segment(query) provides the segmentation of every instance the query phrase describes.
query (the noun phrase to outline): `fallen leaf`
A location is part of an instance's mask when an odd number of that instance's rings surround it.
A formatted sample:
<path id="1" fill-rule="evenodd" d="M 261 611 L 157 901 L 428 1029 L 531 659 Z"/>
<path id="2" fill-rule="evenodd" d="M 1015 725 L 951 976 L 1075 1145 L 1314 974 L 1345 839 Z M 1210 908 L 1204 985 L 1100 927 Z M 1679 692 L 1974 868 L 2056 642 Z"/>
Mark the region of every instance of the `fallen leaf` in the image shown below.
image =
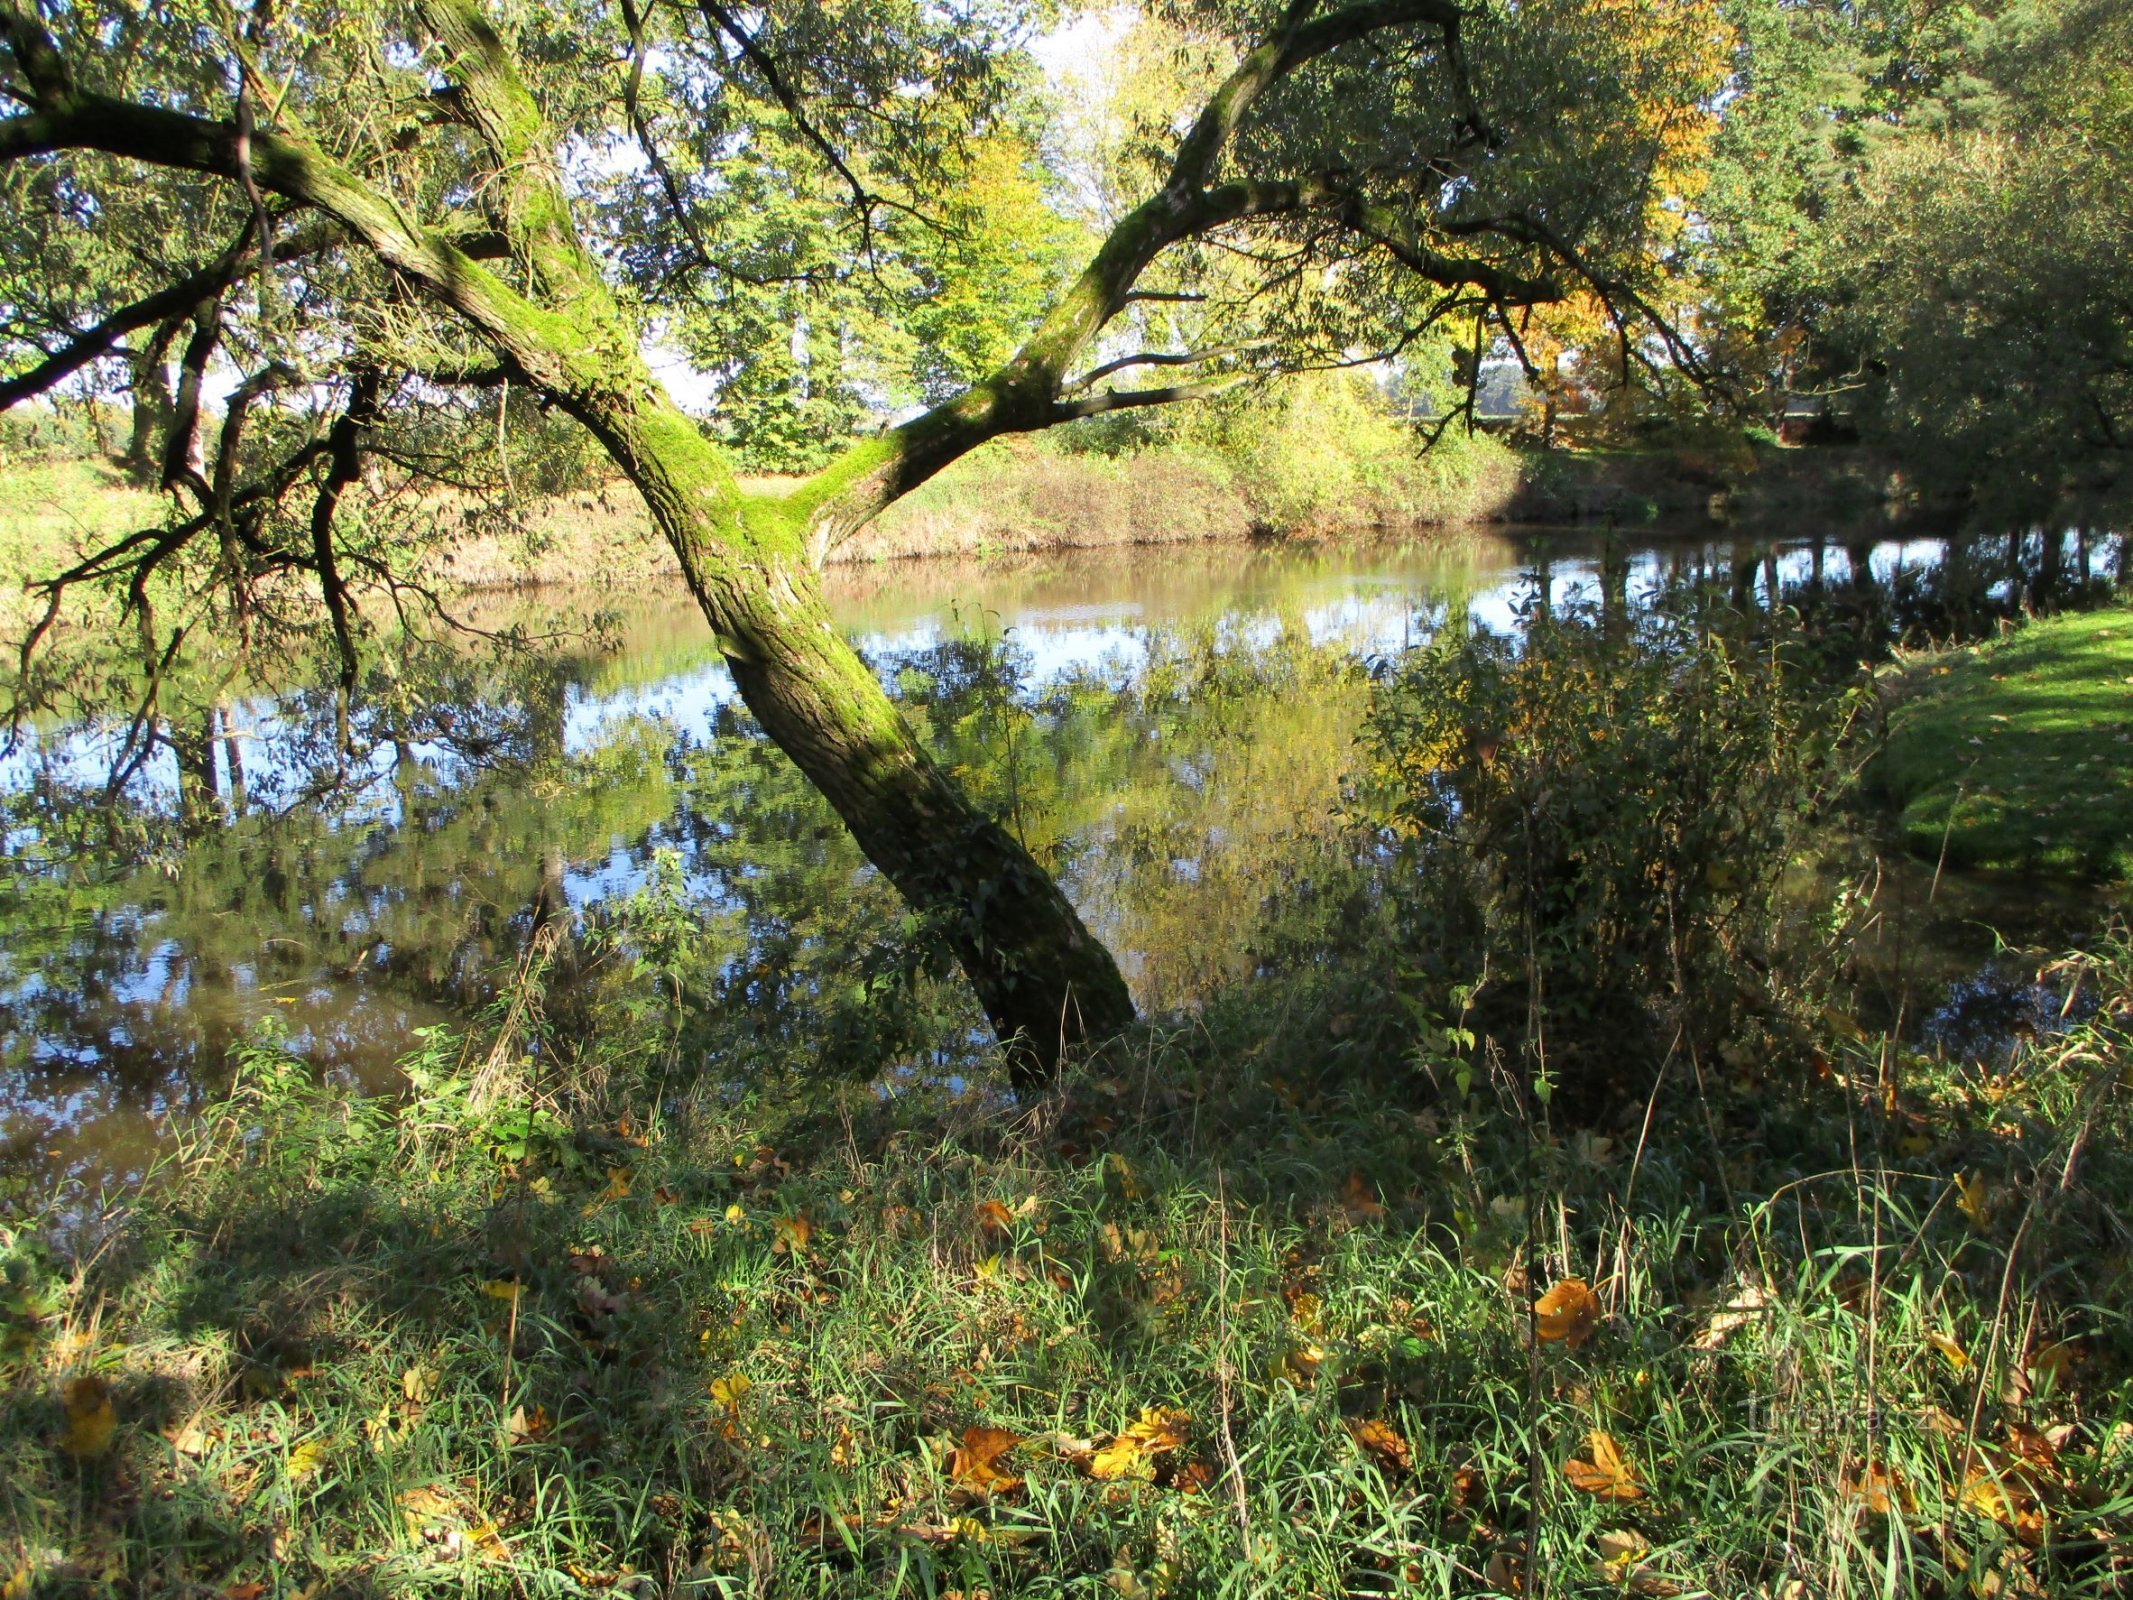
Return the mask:
<path id="1" fill-rule="evenodd" d="M 2083 1358 L 2079 1345 L 2071 1341 L 2042 1343 L 2030 1353 L 2025 1364 L 2028 1370 L 2039 1378 L 2049 1378 L 2063 1382 L 2071 1368 Z"/>
<path id="2" fill-rule="evenodd" d="M 1574 1457 L 1564 1463 L 1563 1474 L 1572 1487 L 1603 1500 L 1616 1503 L 1632 1502 L 1644 1497 L 1646 1492 L 1639 1481 L 1633 1465 L 1623 1453 L 1617 1441 L 1603 1430 L 1592 1430 L 1586 1439 L 1591 1461 Z"/>
<path id="3" fill-rule="evenodd" d="M 1587 1342 L 1598 1322 L 1601 1311 L 1600 1302 L 1590 1286 L 1582 1278 L 1568 1278 L 1558 1282 L 1533 1305 L 1536 1335 L 1541 1342 L 1564 1342 L 1568 1348 L 1577 1349 Z"/>
<path id="4" fill-rule="evenodd" d="M 59 1440 L 60 1449 L 77 1461 L 84 1461 L 101 1456 L 109 1449 L 117 1427 L 116 1411 L 109 1386 L 102 1378 L 91 1375 L 71 1379 L 62 1389 L 62 1404 L 67 1424 Z"/>
<path id="5" fill-rule="evenodd" d="M 1965 1175 L 1958 1173 L 1953 1181 L 1958 1194 L 1957 1208 L 1968 1218 L 1975 1229 L 1982 1230 L 1986 1227 L 1991 1209 L 1991 1195 L 1981 1174 Z"/>
<path id="6" fill-rule="evenodd" d="M 1131 1478 L 1146 1479 L 1153 1478 L 1155 1457 L 1184 1445 L 1190 1418 L 1186 1412 L 1161 1407 L 1144 1409 L 1137 1420 L 1115 1436 L 1111 1443 L 1093 1450 L 1086 1463 L 1090 1477 L 1106 1481 Z"/>
<path id="7" fill-rule="evenodd" d="M 2058 1480 L 2062 1475 L 2057 1449 L 2043 1432 L 2022 1421 L 2010 1419 L 2004 1424 L 2009 1447 L 2015 1457 L 2033 1475 L 2050 1480 Z"/>
<path id="8" fill-rule="evenodd" d="M 792 1253 L 805 1249 L 810 1241 L 814 1225 L 811 1219 L 804 1211 L 791 1216 L 784 1216 L 774 1219 L 775 1240 L 773 1246 L 774 1253 Z"/>
<path id="9" fill-rule="evenodd" d="M 515 1303 L 521 1294 L 522 1284 L 511 1280 L 491 1280 L 482 1283 L 481 1288 L 483 1294 L 491 1298 L 508 1303 Z"/>
<path id="10" fill-rule="evenodd" d="M 197 1415 L 165 1433 L 165 1437 L 175 1452 L 196 1459 L 205 1455 L 215 1441 L 216 1435 L 207 1428 Z"/>
<path id="11" fill-rule="evenodd" d="M 2024 1543 L 2033 1546 L 2042 1543 L 2044 1532 L 2044 1514 L 2034 1496 L 2012 1477 L 1995 1475 L 1980 1467 L 1973 1467 L 1966 1477 L 1961 1496 L 1962 1504 L 1973 1511 L 2009 1529 Z"/>
<path id="12" fill-rule="evenodd" d="M 1971 1364 L 1971 1359 L 1961 1345 L 1953 1338 L 1936 1331 L 1929 1331 L 1925 1336 L 1927 1343 L 1943 1357 L 1952 1371 L 1959 1372 L 1966 1370 Z"/>
<path id="13" fill-rule="evenodd" d="M 327 1446 L 319 1440 L 307 1440 L 296 1446 L 289 1454 L 287 1468 L 291 1481 L 300 1481 L 317 1473 L 328 1463 L 330 1453 Z"/>
<path id="14" fill-rule="evenodd" d="M 989 1199 L 978 1203 L 975 1209 L 975 1216 L 981 1232 L 991 1235 L 1006 1236 L 1012 1232 L 1013 1214 L 1006 1205 L 997 1200 Z"/>
<path id="15" fill-rule="evenodd" d="M 1398 1430 L 1383 1420 L 1350 1420 L 1347 1424 L 1348 1431 L 1359 1446 L 1388 1468 L 1402 1473 L 1412 1467 L 1412 1448 Z"/>
<path id="16" fill-rule="evenodd" d="M 1733 1334 L 1757 1320 L 1772 1304 L 1769 1295 L 1758 1286 L 1751 1284 L 1742 1287 L 1711 1320 L 1692 1342 L 1692 1348 L 1707 1351 L 1720 1349 Z"/>
<path id="17" fill-rule="evenodd" d="M 252 1580 L 243 1582 L 233 1582 L 225 1586 L 220 1592 L 221 1600 L 258 1600 L 267 1593 L 267 1586 L 263 1581 Z"/>
<path id="18" fill-rule="evenodd" d="M 546 1437 L 552 1427 L 552 1421 L 544 1406 L 536 1404 L 530 1412 L 522 1405 L 514 1408 L 507 1425 L 510 1438 L 516 1442 L 536 1442 Z"/>
<path id="19" fill-rule="evenodd" d="M 752 1381 L 744 1375 L 736 1372 L 726 1374 L 713 1380 L 709 1386 L 709 1395 L 714 1404 L 730 1411 L 737 1409 L 740 1401 L 752 1389 Z"/>
<path id="20" fill-rule="evenodd" d="M 1379 1201 L 1375 1188 L 1360 1170 L 1352 1170 L 1343 1184 L 1341 1205 L 1344 1211 L 1353 1219 L 1372 1219 L 1385 1217 L 1388 1209 Z"/>
<path id="21" fill-rule="evenodd" d="M 1173 1476 L 1172 1485 L 1179 1493 L 1189 1495 L 1202 1492 L 1211 1486 L 1215 1477 L 1215 1469 L 1211 1463 L 1205 1460 L 1194 1460 L 1181 1465 Z"/>
<path id="22" fill-rule="evenodd" d="M 960 1446 L 951 1452 L 949 1464 L 950 1477 L 961 1487 L 986 1495 L 1011 1492 L 1021 1487 L 1023 1480 L 1002 1470 L 999 1462 L 1022 1443 L 1020 1436 L 1002 1429 L 973 1426 L 965 1429 Z"/>
<path id="23" fill-rule="evenodd" d="M 1909 1512 L 1915 1508 L 1915 1499 L 1901 1474 L 1878 1461 L 1870 1461 L 1856 1472 L 1849 1468 L 1839 1474 L 1839 1491 L 1845 1498 L 1859 1501 L 1866 1511 L 1876 1515 L 1888 1515 L 1893 1507 Z"/>
<path id="24" fill-rule="evenodd" d="M 1505 1549 L 1500 1548 L 1491 1554 L 1484 1568 L 1484 1579 L 1492 1593 L 1508 1595 L 1521 1595 L 1525 1590 L 1522 1564 L 1518 1557 Z"/>
<path id="25" fill-rule="evenodd" d="M 510 1559 L 509 1548 L 493 1521 L 483 1519 L 469 1525 L 466 1534 L 466 1541 L 482 1559 L 505 1561 Z"/>

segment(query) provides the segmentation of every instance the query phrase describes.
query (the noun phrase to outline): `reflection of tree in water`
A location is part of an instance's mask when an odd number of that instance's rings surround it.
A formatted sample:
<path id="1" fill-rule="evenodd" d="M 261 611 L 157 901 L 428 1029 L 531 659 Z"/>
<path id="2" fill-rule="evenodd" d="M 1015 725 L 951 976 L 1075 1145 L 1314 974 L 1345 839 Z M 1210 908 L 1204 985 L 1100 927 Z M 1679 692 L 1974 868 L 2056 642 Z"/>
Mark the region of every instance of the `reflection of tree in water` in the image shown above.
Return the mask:
<path id="1" fill-rule="evenodd" d="M 104 876 L 17 872 L 0 907 L 0 1111 L 14 1140 L 36 1142 L 54 1115 L 192 1103 L 261 1014 L 281 1015 L 311 1058 L 366 1082 L 383 1082 L 415 1025 L 477 1010 L 538 925 L 563 915 L 574 932 L 558 951 L 549 1025 L 560 1032 L 587 1024 L 601 986 L 643 953 L 630 946 L 654 888 L 674 898 L 675 1068 L 741 1079 L 806 1057 L 820 1071 L 959 1070 L 983 1037 L 965 988 L 949 978 L 939 931 L 909 919 L 821 798 L 730 704 L 699 733 L 615 714 L 587 741 L 572 708 L 714 669 L 699 639 L 662 636 L 621 655 L 410 653 L 397 690 L 368 697 L 359 736 L 373 755 L 336 808 L 301 801 L 333 739 L 331 691 L 277 706 L 277 738 L 236 741 L 237 708 L 196 721 L 197 790 L 177 811 L 191 838 L 154 866 Z M 1345 655 L 1310 646 L 1305 590 L 1275 587 L 1259 608 L 1136 641 L 1145 663 L 1124 679 L 1089 668 L 1037 685 L 1030 653 L 1010 638 L 953 638 L 876 661 L 937 758 L 1061 880 L 1127 965 L 1144 1007 L 1175 1010 L 1309 943 L 1268 923 L 1270 904 L 1296 906 L 1335 842 L 1332 820 L 1365 684 Z M 2124 556 L 2120 539 L 1951 539 L 1940 558 L 1874 578 L 1874 540 L 1597 543 L 1589 563 L 1599 617 L 1619 632 L 1658 582 L 1694 586 L 1716 605 L 1782 599 L 1840 667 L 1908 638 L 1977 632 L 2019 605 L 2050 607 L 2106 584 Z M 1542 596 L 1565 569 L 1541 550 L 1520 591 Z"/>

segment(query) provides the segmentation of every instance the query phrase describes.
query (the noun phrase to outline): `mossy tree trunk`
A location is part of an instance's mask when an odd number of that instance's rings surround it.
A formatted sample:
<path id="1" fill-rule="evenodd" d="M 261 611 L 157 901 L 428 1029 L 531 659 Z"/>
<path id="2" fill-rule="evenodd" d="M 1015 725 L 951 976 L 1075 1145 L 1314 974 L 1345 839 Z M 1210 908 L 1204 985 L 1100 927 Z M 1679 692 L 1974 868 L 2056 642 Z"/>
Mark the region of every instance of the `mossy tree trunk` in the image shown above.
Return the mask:
<path id="1" fill-rule="evenodd" d="M 903 426 L 854 445 L 817 476 L 781 495 L 742 492 L 722 454 L 674 404 L 644 364 L 636 316 L 616 297 L 575 226 L 551 131 L 480 0 L 416 0 L 451 85 L 447 114 L 484 154 L 482 249 L 469 232 L 428 226 L 297 128 L 248 127 L 80 90 L 56 43 L 33 15 L 0 0 L 0 26 L 24 84 L 25 111 L 0 120 L 0 162 L 74 148 L 217 176 L 293 202 L 360 243 L 401 283 L 454 313 L 498 353 L 501 373 L 586 424 L 641 493 L 715 634 L 747 706 L 839 813 L 876 867 L 950 938 L 1022 1081 L 1043 1077 L 1069 1046 L 1128 1024 L 1133 1004 L 1110 954 L 1090 935 L 1052 877 L 934 764 L 828 614 L 815 570 L 833 548 L 898 498 L 984 441 L 1125 407 L 1183 400 L 1227 386 L 1227 380 L 1125 391 L 1099 385 L 1124 368 L 1217 362 L 1225 352 L 1134 354 L 1073 374 L 1165 249 L 1245 218 L 1299 217 L 1349 234 L 1444 290 L 1476 293 L 1499 309 L 1561 298 L 1553 276 L 1524 277 L 1499 260 L 1439 253 L 1404 219 L 1369 203 L 1334 159 L 1288 179 L 1215 178 L 1234 134 L 1262 94 L 1307 61 L 1387 30 L 1425 30 L 1452 71 L 1457 103 L 1445 126 L 1451 149 L 1478 148 L 1489 140 L 1465 77 L 1456 0 L 1357 0 L 1319 16 L 1313 0 L 1297 0 L 1215 91 L 1179 142 L 1167 181 L 1121 221 L 1020 350 L 988 379 Z M 143 302 L 109 324 L 136 328 L 193 289 L 218 293 L 266 249 L 242 239 L 206 277 Z"/>

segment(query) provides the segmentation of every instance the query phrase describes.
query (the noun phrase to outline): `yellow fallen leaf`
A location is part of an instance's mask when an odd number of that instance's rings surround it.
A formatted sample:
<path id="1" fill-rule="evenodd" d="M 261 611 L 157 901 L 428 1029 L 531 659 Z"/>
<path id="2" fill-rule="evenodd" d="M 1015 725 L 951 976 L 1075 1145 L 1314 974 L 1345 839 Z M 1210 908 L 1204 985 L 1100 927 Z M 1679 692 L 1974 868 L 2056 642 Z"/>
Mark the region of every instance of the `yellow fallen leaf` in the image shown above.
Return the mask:
<path id="1" fill-rule="evenodd" d="M 729 1410 L 737 1409 L 740 1400 L 752 1389 L 752 1381 L 743 1374 L 734 1371 L 713 1380 L 709 1386 L 709 1395 L 714 1404 Z"/>
<path id="2" fill-rule="evenodd" d="M 965 1429 L 960 1446 L 950 1453 L 949 1474 L 957 1486 L 986 1495 L 1009 1493 L 1021 1487 L 1023 1480 L 1003 1471 L 1000 1461 L 1022 1443 L 1020 1436 L 1006 1430 L 974 1426 Z"/>
<path id="3" fill-rule="evenodd" d="M 1991 1196 L 1981 1174 L 1964 1175 L 1958 1173 L 1953 1180 L 1958 1194 L 1957 1207 L 1970 1221 L 1974 1228 L 1982 1230 L 1987 1224 L 1991 1207 Z"/>
<path id="4" fill-rule="evenodd" d="M 1186 1442 L 1189 1414 L 1169 1408 L 1145 1408 L 1137 1420 L 1119 1433 L 1110 1443 L 1093 1451 L 1086 1464 L 1090 1476 L 1099 1480 L 1146 1479 L 1154 1476 L 1154 1457 L 1181 1447 Z"/>
<path id="5" fill-rule="evenodd" d="M 109 1449 L 117 1427 L 116 1411 L 109 1386 L 102 1378 L 91 1375 L 71 1379 L 62 1389 L 62 1404 L 67 1424 L 59 1440 L 60 1449 L 75 1460 L 84 1461 L 101 1456 Z"/>
<path id="6" fill-rule="evenodd" d="M 1542 1342 L 1563 1342 L 1570 1349 L 1580 1348 L 1590 1337 L 1600 1318 L 1601 1308 L 1598 1297 L 1582 1278 L 1567 1278 L 1556 1283 L 1534 1305 L 1536 1337 Z"/>
<path id="7" fill-rule="evenodd" d="M 2034 1546 L 2042 1543 L 2044 1532 L 2044 1514 L 2035 1497 L 2012 1476 L 1996 1476 L 1979 1467 L 1973 1467 L 1966 1478 L 1961 1495 L 1962 1504 L 1969 1509 L 2009 1529 L 2025 1544 Z"/>
<path id="8" fill-rule="evenodd" d="M 792 1253 L 805 1249 L 811 1238 L 814 1224 L 804 1211 L 793 1216 L 776 1218 L 774 1222 L 775 1240 L 772 1249 L 777 1253 Z"/>
<path id="9" fill-rule="evenodd" d="M 522 1284 L 511 1280 L 491 1280 L 482 1283 L 481 1288 L 483 1294 L 491 1298 L 508 1303 L 515 1303 L 521 1294 Z"/>
<path id="10" fill-rule="evenodd" d="M 291 1481 L 300 1481 L 315 1474 L 325 1466 L 329 1459 L 329 1450 L 323 1442 L 316 1440 L 308 1440 L 296 1446 L 289 1454 L 287 1471 Z"/>
<path id="11" fill-rule="evenodd" d="M 510 1558 L 509 1548 L 493 1521 L 483 1519 L 469 1525 L 466 1534 L 466 1541 L 482 1559 L 504 1561 Z"/>
<path id="12" fill-rule="evenodd" d="M 1587 1446 L 1591 1459 L 1572 1458 L 1564 1463 L 1563 1474 L 1572 1487 L 1605 1501 L 1617 1503 L 1632 1502 L 1643 1498 L 1646 1492 L 1639 1481 L 1633 1464 L 1623 1453 L 1617 1441 L 1605 1431 L 1595 1429 L 1588 1434 Z"/>
<path id="13" fill-rule="evenodd" d="M 1927 1343 L 1943 1357 L 1952 1371 L 1959 1372 L 1966 1370 L 1971 1364 L 1971 1359 L 1961 1345 L 1953 1338 L 1936 1331 L 1929 1331 L 1925 1336 Z"/>
<path id="14" fill-rule="evenodd" d="M 1404 1472 L 1412 1466 L 1412 1448 L 1398 1430 L 1384 1420 L 1357 1420 L 1347 1422 L 1348 1430 L 1357 1444 L 1387 1468 Z"/>

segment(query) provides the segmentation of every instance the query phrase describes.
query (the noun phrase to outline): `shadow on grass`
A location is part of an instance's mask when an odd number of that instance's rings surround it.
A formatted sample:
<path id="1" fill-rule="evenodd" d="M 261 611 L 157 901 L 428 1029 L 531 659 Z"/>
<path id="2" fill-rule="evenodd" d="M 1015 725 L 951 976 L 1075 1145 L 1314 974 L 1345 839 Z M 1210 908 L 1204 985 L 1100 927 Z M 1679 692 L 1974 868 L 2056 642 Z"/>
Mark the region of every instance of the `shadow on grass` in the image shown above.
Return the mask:
<path id="1" fill-rule="evenodd" d="M 1834 1035 L 1819 1059 L 1634 1062 L 1574 1127 L 1485 1059 L 1466 1098 L 1413 1064 L 1414 1040 L 1370 983 L 1337 975 L 1238 988 L 1185 1030 L 1149 1030 L 1029 1105 L 924 1086 L 584 1101 L 537 1125 L 446 1082 L 395 1106 L 342 1100 L 293 1073 L 242 1088 L 215 1136 L 148 1195 L 79 1275 L 10 1235 L 10 1385 L 0 1400 L 0 1561 L 30 1594 L 1149 1594 L 1506 1592 L 1535 1559 L 1574 1584 L 1752 1593 L 1806 1561 L 1838 1592 L 1950 1593 L 1978 1571 L 2059 1594 L 2108 1593 L 2127 1576 L 2128 1426 L 2123 1068 L 2132 965 L 2123 947 L 2057 979 L 2086 986 L 2090 1021 L 1983 1062 L 1945 1062 Z M 1534 1300 L 1561 1279 L 1592 1286 L 1589 1314 L 1536 1322 Z M 69 1414 L 85 1375 L 107 1383 L 114 1429 Z M 1621 1476 L 1596 1491 L 1588 1471 L 1611 1448 Z"/>

